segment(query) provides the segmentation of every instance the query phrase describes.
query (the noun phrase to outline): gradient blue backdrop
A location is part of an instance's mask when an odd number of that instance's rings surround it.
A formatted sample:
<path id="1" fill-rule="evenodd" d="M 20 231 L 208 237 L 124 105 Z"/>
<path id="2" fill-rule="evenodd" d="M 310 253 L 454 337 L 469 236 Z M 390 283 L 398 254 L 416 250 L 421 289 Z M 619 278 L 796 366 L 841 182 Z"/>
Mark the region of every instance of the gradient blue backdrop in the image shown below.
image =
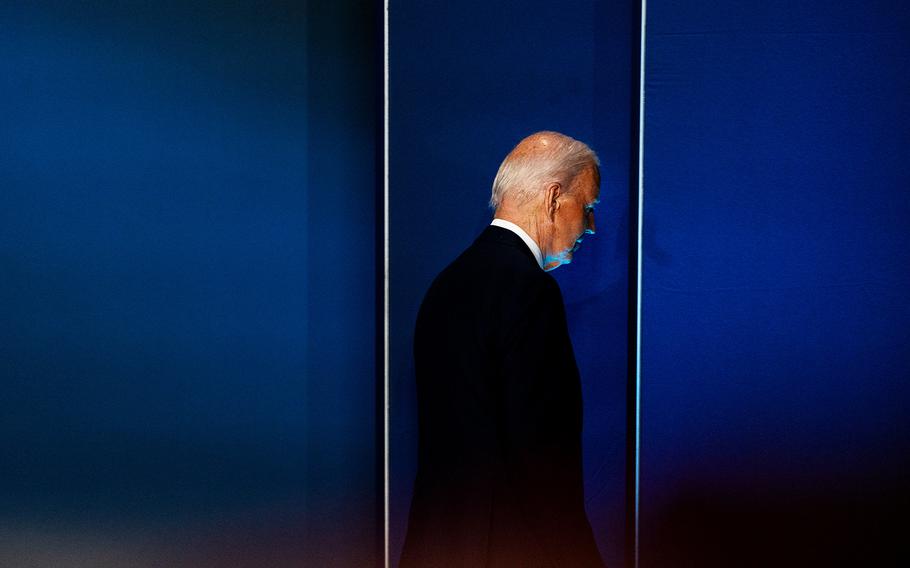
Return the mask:
<path id="1" fill-rule="evenodd" d="M 910 11 L 905 3 L 884 0 L 687 2 L 648 1 L 642 324 L 641 566 L 894 566 L 906 531 L 910 354 L 910 304 L 907 299 L 910 204 L 910 102 Z"/>
<path id="2" fill-rule="evenodd" d="M 376 106 L 374 8 L 371 3 L 337 2 L 324 6 L 299 3 L 101 2 L 3 4 L 0 16 L 0 346 L 0 566 L 235 566 L 368 565 L 376 560 L 375 397 L 375 148 Z"/>
<path id="3" fill-rule="evenodd" d="M 0 6 L 0 335 L 0 564 L 51 566 L 365 566 L 378 560 L 376 240 L 376 15 L 373 3 L 97 3 Z M 682 3 L 652 0 L 648 8 L 642 364 L 641 566 L 899 565 L 908 493 L 910 370 L 908 280 L 910 13 L 898 1 Z M 414 426 L 410 336 L 417 305 L 431 278 L 488 224 L 488 189 L 499 162 L 517 140 L 537 128 L 559 129 L 590 143 L 605 161 L 597 230 L 572 265 L 554 272 L 563 289 L 584 386 L 587 506 L 607 563 L 621 566 L 623 533 L 629 156 L 630 11 L 628 3 L 394 3 L 391 15 L 392 550 L 400 548 L 413 473 Z"/>

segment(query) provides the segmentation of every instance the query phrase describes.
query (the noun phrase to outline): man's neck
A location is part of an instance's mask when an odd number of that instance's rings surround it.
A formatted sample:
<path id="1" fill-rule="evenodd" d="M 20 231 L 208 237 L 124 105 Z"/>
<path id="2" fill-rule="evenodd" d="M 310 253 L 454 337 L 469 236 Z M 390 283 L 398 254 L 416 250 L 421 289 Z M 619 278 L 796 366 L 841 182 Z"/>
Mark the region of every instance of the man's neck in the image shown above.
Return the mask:
<path id="1" fill-rule="evenodd" d="M 494 218 L 500 219 L 511 222 L 521 228 L 538 246 L 542 250 L 539 227 L 537 223 L 532 215 L 522 214 L 513 210 L 507 210 L 499 209 L 494 213 Z"/>
<path id="2" fill-rule="evenodd" d="M 533 254 L 539 266 L 544 269 L 544 255 L 537 239 L 525 227 L 531 228 L 535 225 L 526 223 L 524 227 L 518 223 L 511 219 L 503 218 L 498 211 L 494 216 L 493 224 L 510 230 L 518 235 L 525 243 Z"/>

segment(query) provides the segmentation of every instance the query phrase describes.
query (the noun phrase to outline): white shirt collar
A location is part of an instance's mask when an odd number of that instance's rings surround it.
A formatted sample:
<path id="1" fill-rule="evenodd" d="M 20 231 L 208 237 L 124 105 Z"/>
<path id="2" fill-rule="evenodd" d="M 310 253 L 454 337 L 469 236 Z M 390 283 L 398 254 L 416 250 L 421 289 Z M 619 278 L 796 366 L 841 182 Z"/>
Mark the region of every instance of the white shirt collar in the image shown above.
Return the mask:
<path id="1" fill-rule="evenodd" d="M 536 259 L 539 266 L 543 269 L 543 260 L 541 250 L 535 241 L 519 226 L 509 221 L 502 219 L 494 218 L 490 224 L 496 226 L 510 230 L 520 237 L 529 248 Z"/>

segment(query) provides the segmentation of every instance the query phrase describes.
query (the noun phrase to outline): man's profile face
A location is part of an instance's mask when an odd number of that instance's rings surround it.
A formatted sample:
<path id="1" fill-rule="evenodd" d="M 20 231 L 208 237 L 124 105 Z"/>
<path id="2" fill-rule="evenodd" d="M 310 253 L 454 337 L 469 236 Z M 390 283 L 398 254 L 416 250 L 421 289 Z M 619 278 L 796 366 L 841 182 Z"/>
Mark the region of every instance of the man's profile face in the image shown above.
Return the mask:
<path id="1" fill-rule="evenodd" d="M 551 270 L 561 265 L 570 263 L 574 254 L 579 248 L 584 237 L 595 232 L 594 206 L 598 203 L 599 193 L 599 176 L 595 166 L 590 166 L 581 171 L 572 181 L 566 193 L 559 197 L 560 206 L 556 212 L 553 231 L 552 247 L 545 266 L 545 270 Z"/>

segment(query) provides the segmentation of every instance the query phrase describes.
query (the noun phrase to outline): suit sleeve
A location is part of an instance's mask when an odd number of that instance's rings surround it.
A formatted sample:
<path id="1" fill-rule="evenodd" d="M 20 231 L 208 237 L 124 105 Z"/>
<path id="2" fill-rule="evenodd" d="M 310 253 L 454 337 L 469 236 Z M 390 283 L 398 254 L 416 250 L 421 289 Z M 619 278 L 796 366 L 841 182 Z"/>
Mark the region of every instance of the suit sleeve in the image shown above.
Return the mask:
<path id="1" fill-rule="evenodd" d="M 545 551 L 554 566 L 603 567 L 584 508 L 581 444 L 582 409 L 579 377 L 569 336 L 562 297 L 556 282 L 550 276 L 540 281 L 519 309 L 519 314 L 503 345 L 501 379 L 504 414 L 501 425 L 507 482 L 519 519 L 527 532 Z"/>

